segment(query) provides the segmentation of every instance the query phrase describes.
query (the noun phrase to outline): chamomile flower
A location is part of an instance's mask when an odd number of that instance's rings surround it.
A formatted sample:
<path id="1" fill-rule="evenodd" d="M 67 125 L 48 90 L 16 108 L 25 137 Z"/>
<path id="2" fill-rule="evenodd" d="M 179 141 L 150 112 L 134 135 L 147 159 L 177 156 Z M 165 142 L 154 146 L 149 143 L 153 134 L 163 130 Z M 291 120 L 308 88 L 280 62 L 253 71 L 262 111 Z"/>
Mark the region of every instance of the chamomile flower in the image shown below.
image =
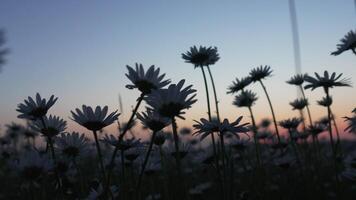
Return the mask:
<path id="1" fill-rule="evenodd" d="M 238 133 L 245 133 L 249 131 L 247 127 L 248 123 L 246 123 L 239 125 L 242 119 L 242 116 L 238 118 L 233 122 L 231 124 L 228 119 L 224 119 L 223 122 L 218 122 L 220 121 L 216 120 L 209 121 L 203 118 L 200 119 L 200 122 L 196 120 L 197 124 L 192 125 L 196 130 L 196 132 L 192 134 L 194 135 L 201 135 L 201 140 L 202 140 L 210 134 L 216 132 L 221 133 L 219 134 L 231 133 L 237 136 L 238 138 Z"/>
<path id="2" fill-rule="evenodd" d="M 293 101 L 289 103 L 292 107 L 292 110 L 303 110 L 308 104 L 309 106 L 309 103 L 307 99 L 303 98 L 300 98 L 296 99 Z"/>
<path id="3" fill-rule="evenodd" d="M 333 100 L 331 96 L 327 96 L 329 97 L 324 97 L 320 100 L 317 101 L 318 105 L 325 107 L 331 106 L 333 102 Z"/>
<path id="4" fill-rule="evenodd" d="M 287 129 L 297 129 L 297 128 L 301 122 L 302 120 L 299 118 L 295 118 L 294 116 L 294 118 L 283 120 L 279 122 L 279 125 L 284 128 Z"/>
<path id="5" fill-rule="evenodd" d="M 290 80 L 286 81 L 288 84 L 299 86 L 301 86 L 304 82 L 304 78 L 308 75 L 306 74 L 298 74 L 290 78 Z"/>
<path id="6" fill-rule="evenodd" d="M 190 48 L 190 51 L 188 51 L 184 54 L 185 53 L 182 53 L 182 57 L 185 61 L 186 63 L 190 63 L 194 65 L 196 67 L 200 67 L 212 65 L 216 63 L 220 58 L 218 53 L 217 52 L 217 47 L 207 47 L 201 46 L 198 48 L 195 46 L 194 46 Z"/>
<path id="7" fill-rule="evenodd" d="M 228 88 L 228 93 L 227 91 L 228 95 L 230 92 L 231 94 L 236 93 L 243 90 L 244 89 L 249 85 L 252 81 L 250 77 L 245 77 L 240 79 L 236 78 L 234 82 L 233 80 L 232 86 L 231 84 Z"/>
<path id="8" fill-rule="evenodd" d="M 329 74 L 327 71 L 324 71 L 324 75 L 323 77 L 321 76 L 317 73 L 315 73 L 315 78 L 307 75 L 304 80 L 309 83 L 303 87 L 306 89 L 312 88 L 310 89 L 313 90 L 319 87 L 322 87 L 326 92 L 330 88 L 344 86 L 351 86 L 350 83 L 349 79 L 345 79 L 338 80 L 341 78 L 342 74 L 342 73 L 338 75 L 337 76 L 335 72 L 330 75 Z"/>
<path id="9" fill-rule="evenodd" d="M 183 87 L 185 80 L 183 79 L 177 84 L 172 84 L 166 89 L 160 89 L 154 91 L 145 98 L 146 102 L 150 107 L 152 109 L 159 113 L 161 116 L 166 117 L 171 119 L 175 117 L 181 118 L 182 119 L 186 119 L 182 115 L 186 113 L 183 110 L 191 108 L 192 104 L 193 104 L 197 101 L 195 98 L 196 94 L 196 90 L 192 89 L 192 84 L 184 88 Z"/>
<path id="10" fill-rule="evenodd" d="M 68 123 L 59 117 L 50 115 L 49 117 L 45 116 L 44 115 L 43 120 L 39 120 L 39 119 L 33 122 L 30 126 L 33 130 L 42 133 L 44 136 L 49 137 L 53 137 L 65 131 L 67 124 Z"/>
<path id="11" fill-rule="evenodd" d="M 90 152 L 88 140 L 85 136 L 84 134 L 80 134 L 76 132 L 71 132 L 73 133 L 61 133 L 61 135 L 60 136 L 55 138 L 55 143 L 57 147 L 57 148 L 64 157 L 71 158 L 75 159 L 76 158 L 87 155 Z"/>
<path id="12" fill-rule="evenodd" d="M 243 91 L 239 94 L 235 96 L 235 98 L 233 102 L 233 106 L 234 105 L 238 107 L 251 107 L 255 102 L 258 99 L 256 93 L 253 92 L 249 90 L 244 90 L 246 91 Z"/>
<path id="13" fill-rule="evenodd" d="M 262 65 L 258 67 L 251 70 L 249 74 L 252 82 L 256 82 L 261 80 L 267 77 L 271 76 L 272 72 L 272 71 L 271 67 L 267 65 L 263 66 Z"/>
<path id="14" fill-rule="evenodd" d="M 127 77 L 132 83 L 133 84 L 126 85 L 127 88 L 132 89 L 136 88 L 144 94 L 148 94 L 152 92 L 154 90 L 159 89 L 164 87 L 170 83 L 170 80 L 164 80 L 165 74 L 160 74 L 160 70 L 158 67 L 156 70 L 154 65 L 152 65 L 145 73 L 145 71 L 142 64 L 135 63 L 136 66 L 135 70 L 131 67 L 127 65 L 128 73 L 129 74 L 125 74 Z"/>
<path id="15" fill-rule="evenodd" d="M 326 130 L 326 126 L 322 124 L 318 123 L 316 123 L 312 126 L 310 126 L 307 128 L 307 132 L 314 136 L 316 136 L 325 131 Z"/>
<path id="16" fill-rule="evenodd" d="M 101 139 L 101 141 L 107 144 L 111 145 L 115 147 L 118 147 L 119 150 L 128 150 L 128 149 L 142 145 L 140 139 L 130 138 L 132 139 L 121 140 L 117 137 L 114 136 L 110 134 L 111 135 L 105 135 L 103 139 Z"/>
<path id="17" fill-rule="evenodd" d="M 356 55 L 356 32 L 355 32 L 352 30 L 351 29 L 340 41 L 341 43 L 337 45 L 337 50 L 331 53 L 331 55 L 337 56 L 345 51 L 350 50 Z"/>
<path id="18" fill-rule="evenodd" d="M 159 113 L 151 109 L 147 109 L 147 111 L 146 112 L 138 113 L 136 115 L 143 125 L 148 128 L 154 132 L 160 131 L 161 130 L 168 125 L 169 125 L 170 121 L 170 119 L 166 117 L 162 117 Z"/>
<path id="19" fill-rule="evenodd" d="M 81 110 L 77 108 L 75 111 L 76 111 L 76 113 L 72 111 L 71 110 L 72 116 L 72 120 L 83 126 L 89 130 L 93 131 L 97 131 L 111 124 L 118 119 L 119 113 L 118 115 L 117 111 L 113 112 L 108 115 L 107 116 L 108 111 L 108 107 L 106 105 L 102 108 L 99 106 L 96 107 L 95 112 L 93 110 L 90 106 L 83 105 Z"/>
<path id="20" fill-rule="evenodd" d="M 18 108 L 15 110 L 21 113 L 18 117 L 19 118 L 34 120 L 38 119 L 46 115 L 48 110 L 54 105 L 58 98 L 54 98 L 53 94 L 48 101 L 44 98 L 42 99 L 39 93 L 36 94 L 36 98 L 35 101 L 32 97 L 28 97 L 27 101 L 25 98 L 24 103 L 22 103 L 18 104 Z"/>
<path id="21" fill-rule="evenodd" d="M 346 126 L 345 131 L 348 131 L 350 133 L 355 133 L 356 135 L 356 114 L 353 115 L 355 116 L 349 117 L 344 117 L 345 121 L 346 123 L 347 121 L 347 128 Z"/>

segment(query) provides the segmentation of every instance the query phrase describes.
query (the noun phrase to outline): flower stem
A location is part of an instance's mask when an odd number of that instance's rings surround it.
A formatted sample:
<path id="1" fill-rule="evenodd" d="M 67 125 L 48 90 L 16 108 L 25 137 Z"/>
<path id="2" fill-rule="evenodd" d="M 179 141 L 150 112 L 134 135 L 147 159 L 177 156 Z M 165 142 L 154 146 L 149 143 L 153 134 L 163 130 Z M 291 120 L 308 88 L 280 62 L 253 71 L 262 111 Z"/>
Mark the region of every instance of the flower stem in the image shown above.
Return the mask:
<path id="1" fill-rule="evenodd" d="M 143 174 L 146 166 L 148 162 L 149 157 L 152 150 L 154 140 L 157 132 L 155 130 L 152 135 L 148 150 L 145 157 L 141 170 L 141 173 L 140 171 L 137 187 L 137 192 L 140 192 L 140 190 Z"/>
<path id="2" fill-rule="evenodd" d="M 208 71 L 211 81 L 213 89 L 214 98 L 215 102 L 216 112 L 219 123 L 220 121 L 220 117 L 218 103 L 219 103 L 217 97 L 215 86 L 214 80 L 209 66 L 207 66 Z"/>
<path id="3" fill-rule="evenodd" d="M 266 88 L 261 80 L 259 80 L 260 83 L 264 91 L 268 101 L 271 111 L 272 115 L 275 128 L 275 129 L 277 136 L 279 144 L 281 143 L 280 135 L 279 134 L 278 127 L 276 119 L 273 108 L 270 98 L 266 89 Z"/>
<path id="4" fill-rule="evenodd" d="M 252 110 L 251 106 L 248 107 L 249 110 L 252 122 L 254 138 L 255 147 L 257 163 L 259 167 L 261 167 L 260 152 L 259 147 L 259 143 L 257 137 L 257 129 L 255 120 Z"/>
<path id="5" fill-rule="evenodd" d="M 175 151 L 176 166 L 177 172 L 179 177 L 181 177 L 182 172 L 181 171 L 181 160 L 179 148 L 179 140 L 177 130 L 177 126 L 175 118 L 173 116 L 172 121 L 172 127 L 174 139 Z"/>
<path id="6" fill-rule="evenodd" d="M 97 131 L 93 131 L 94 136 L 96 145 L 96 147 L 99 159 L 101 169 L 103 177 L 103 180 L 106 181 L 106 177 L 105 168 L 103 162 L 103 158 L 100 146 L 97 135 Z"/>
<path id="7" fill-rule="evenodd" d="M 306 107 L 309 119 L 309 122 L 312 127 L 313 125 L 311 114 L 308 103 L 306 106 Z M 299 86 L 304 100 L 306 100 L 306 98 L 303 87 L 301 85 Z"/>

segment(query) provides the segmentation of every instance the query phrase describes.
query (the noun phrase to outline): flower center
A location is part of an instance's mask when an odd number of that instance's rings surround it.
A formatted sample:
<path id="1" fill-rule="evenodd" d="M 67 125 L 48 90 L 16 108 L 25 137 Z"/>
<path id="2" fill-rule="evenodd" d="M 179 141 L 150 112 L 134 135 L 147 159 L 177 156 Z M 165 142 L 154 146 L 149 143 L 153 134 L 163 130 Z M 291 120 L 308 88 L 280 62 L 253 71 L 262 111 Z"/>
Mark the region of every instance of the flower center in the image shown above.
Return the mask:
<path id="1" fill-rule="evenodd" d="M 191 62 L 197 65 L 204 65 L 205 62 L 209 59 L 209 55 L 201 53 L 199 53 L 195 55 L 191 58 Z"/>
<path id="2" fill-rule="evenodd" d="M 167 117 L 172 118 L 176 116 L 179 116 L 181 109 L 183 109 L 183 105 L 182 105 L 178 103 L 171 102 L 167 104 L 164 104 L 160 107 L 159 112 L 161 115 Z"/>
<path id="3" fill-rule="evenodd" d="M 29 113 L 28 113 L 29 115 L 35 118 L 39 118 L 45 115 L 46 115 L 47 111 L 49 110 L 43 107 L 39 107 L 34 109 Z"/>
<path id="4" fill-rule="evenodd" d="M 135 84 L 138 89 L 142 92 L 146 94 L 152 93 L 151 92 L 152 89 L 157 89 L 157 88 L 152 82 L 145 80 L 138 80 L 140 81 L 136 81 Z"/>
<path id="5" fill-rule="evenodd" d="M 95 131 L 96 131 L 100 130 L 106 126 L 103 122 L 99 121 L 90 121 L 83 123 L 83 126 L 90 130 Z"/>

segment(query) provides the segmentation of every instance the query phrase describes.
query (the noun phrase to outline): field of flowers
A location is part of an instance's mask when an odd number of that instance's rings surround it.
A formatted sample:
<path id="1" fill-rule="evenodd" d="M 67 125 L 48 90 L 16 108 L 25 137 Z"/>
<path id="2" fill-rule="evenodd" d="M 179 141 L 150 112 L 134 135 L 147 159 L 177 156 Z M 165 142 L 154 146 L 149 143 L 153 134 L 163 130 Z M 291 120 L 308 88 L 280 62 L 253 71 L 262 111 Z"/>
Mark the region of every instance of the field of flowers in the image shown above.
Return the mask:
<path id="1" fill-rule="evenodd" d="M 351 86 L 350 79 L 334 72 L 316 73 L 312 75 L 298 74 L 285 81 L 293 87 L 297 87 L 301 95 L 290 103 L 292 109 L 301 113 L 299 118 L 276 119 L 272 99 L 269 95 L 268 80 L 273 72 L 270 66 L 260 66 L 252 69 L 246 77 L 236 78 L 226 90 L 227 95 L 235 95 L 233 105 L 249 111 L 249 116 L 236 116 L 236 120 L 230 121 L 219 113 L 219 104 L 212 72 L 210 66 L 214 65 L 220 58 L 216 47 L 193 47 L 181 55 L 184 61 L 201 71 L 206 91 L 196 91 L 193 86 L 183 80 L 173 84 L 156 66 L 146 68 L 141 64 L 137 64 L 133 67 L 127 66 L 128 89 L 137 90 L 139 94 L 128 121 L 122 122 L 119 112 L 111 110 L 106 106 L 91 107 L 86 105 L 71 111 L 71 119 L 92 133 L 94 139 L 90 139 L 82 133 L 70 132 L 64 119 L 46 113 L 55 105 L 58 98 L 53 95 L 45 99 L 38 93 L 33 97 L 29 97 L 17 105 L 18 118 L 25 120 L 22 124 L 12 123 L 5 126 L 0 133 L 0 199 L 60 200 L 73 199 L 103 200 L 110 199 L 146 200 L 217 199 L 229 200 L 270 199 L 356 199 L 356 142 L 341 139 L 343 134 L 356 134 L 356 108 L 344 117 L 347 127 L 344 131 L 338 128 L 333 112 L 332 90 Z M 206 96 L 207 114 L 202 112 L 201 119 L 196 119 L 192 127 L 181 127 L 177 122 L 178 118 L 184 120 L 190 109 L 196 102 L 196 92 L 204 92 Z M 258 95 L 248 88 L 252 83 L 261 86 L 268 102 L 271 119 L 256 120 L 253 110 Z M 304 90 L 324 90 L 324 94 L 317 103 L 325 109 L 325 119 L 314 120 Z M 356 32 L 350 31 L 341 41 L 333 55 L 337 55 L 350 50 L 356 55 Z M 136 137 L 131 131 L 140 122 L 143 126 L 142 131 L 148 134 L 148 140 Z M 103 128 L 117 123 L 117 134 L 107 134 Z M 329 140 L 319 140 L 320 133 L 327 133 Z M 0 50 L 0 65 L 6 52 Z M 242 118 L 249 119 L 250 123 L 242 123 Z M 289 135 L 281 134 L 279 130 L 285 130 Z"/>

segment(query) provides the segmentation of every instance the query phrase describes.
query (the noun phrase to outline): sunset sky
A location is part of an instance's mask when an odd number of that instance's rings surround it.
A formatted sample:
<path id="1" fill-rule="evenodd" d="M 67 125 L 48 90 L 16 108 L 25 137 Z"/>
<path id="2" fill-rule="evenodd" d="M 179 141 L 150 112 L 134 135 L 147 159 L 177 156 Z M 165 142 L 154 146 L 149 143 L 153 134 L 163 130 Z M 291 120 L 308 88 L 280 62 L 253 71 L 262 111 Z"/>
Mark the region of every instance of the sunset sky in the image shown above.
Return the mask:
<path id="1" fill-rule="evenodd" d="M 180 126 L 193 124 L 193 120 L 206 116 L 206 101 L 201 72 L 181 59 L 181 53 L 185 52 L 193 45 L 217 46 L 221 59 L 211 67 L 216 84 L 222 117 L 233 120 L 241 115 L 246 116 L 244 120 L 249 121 L 247 110 L 235 108 L 232 104 L 233 96 L 226 94 L 226 89 L 236 77 L 245 77 L 251 69 L 260 65 L 270 65 L 274 71 L 273 76 L 265 81 L 275 107 L 278 120 L 299 115 L 297 111 L 292 111 L 288 103 L 296 98 L 296 88 L 285 83 L 295 72 L 288 0 L 276 0 L 264 1 L 260 0 L 218 1 L 189 0 L 173 1 L 120 1 L 68 0 L 54 1 L 36 0 L 32 1 L 2 0 L 0 4 L 0 28 L 5 29 L 7 42 L 6 46 L 12 51 L 6 58 L 8 62 L 0 74 L 0 127 L 12 121 L 20 122 L 14 109 L 28 96 L 34 96 L 36 92 L 47 98 L 53 94 L 60 98 L 49 113 L 61 116 L 68 121 L 69 130 L 85 131 L 69 119 L 70 111 L 84 104 L 92 106 L 101 105 L 108 105 L 111 111 L 118 109 L 118 93 L 122 96 L 124 111 L 120 119 L 127 119 L 138 95 L 138 91 L 124 88 L 129 82 L 125 75 L 127 65 L 134 66 L 135 62 L 142 63 L 146 68 L 153 64 L 158 67 L 174 82 L 184 79 L 198 90 L 198 102 L 186 113 L 187 121 L 179 121 Z M 354 83 L 356 79 L 356 56 L 349 51 L 335 57 L 330 55 L 341 38 L 350 30 L 355 30 L 356 20 L 356 12 L 353 0 L 297 0 L 296 5 L 299 26 L 302 66 L 302 71 L 308 73 L 328 71 L 342 73 Z M 334 98 L 333 109 L 341 128 L 345 127 L 342 116 L 349 115 L 356 104 L 356 88 L 333 88 L 331 93 Z M 253 109 L 258 119 L 270 117 L 270 111 L 261 88 L 256 84 L 249 88 L 258 94 L 259 99 Z M 320 88 L 314 92 L 306 91 L 311 104 L 312 117 L 317 120 L 326 113 L 325 109 L 316 105 L 315 101 L 321 98 L 323 94 Z M 108 131 L 114 131 L 112 126 Z"/>

